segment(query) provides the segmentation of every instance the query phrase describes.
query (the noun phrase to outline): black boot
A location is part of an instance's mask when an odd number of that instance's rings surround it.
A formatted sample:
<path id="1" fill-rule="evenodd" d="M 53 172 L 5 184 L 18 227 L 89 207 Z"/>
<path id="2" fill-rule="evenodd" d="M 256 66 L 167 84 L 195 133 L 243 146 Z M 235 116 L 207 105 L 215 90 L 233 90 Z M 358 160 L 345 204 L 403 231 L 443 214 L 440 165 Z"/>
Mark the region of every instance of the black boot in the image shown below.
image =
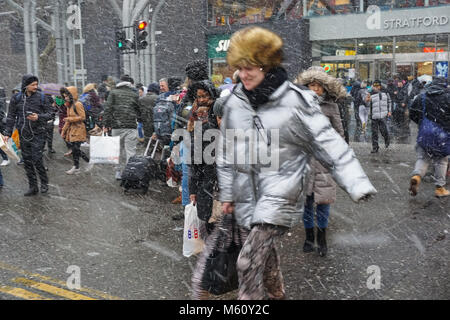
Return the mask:
<path id="1" fill-rule="evenodd" d="M 373 148 L 371 152 L 372 153 L 378 153 L 379 147 L 375 147 L 377 148 Z"/>
<path id="2" fill-rule="evenodd" d="M 44 194 L 48 192 L 49 188 L 48 189 L 48 184 L 41 184 L 41 193 Z"/>
<path id="3" fill-rule="evenodd" d="M 318 228 L 317 231 L 318 250 L 319 255 L 322 257 L 324 257 L 327 253 L 326 233 L 326 228 Z"/>
<path id="4" fill-rule="evenodd" d="M 36 186 L 32 187 L 30 187 L 30 189 L 23 195 L 27 197 L 30 196 L 36 195 L 39 191 L 38 187 Z"/>
<path id="5" fill-rule="evenodd" d="M 315 239 L 314 232 L 314 228 L 305 228 L 306 237 L 305 242 L 303 248 L 303 252 L 307 253 L 309 252 L 313 252 L 314 250 L 314 243 Z"/>

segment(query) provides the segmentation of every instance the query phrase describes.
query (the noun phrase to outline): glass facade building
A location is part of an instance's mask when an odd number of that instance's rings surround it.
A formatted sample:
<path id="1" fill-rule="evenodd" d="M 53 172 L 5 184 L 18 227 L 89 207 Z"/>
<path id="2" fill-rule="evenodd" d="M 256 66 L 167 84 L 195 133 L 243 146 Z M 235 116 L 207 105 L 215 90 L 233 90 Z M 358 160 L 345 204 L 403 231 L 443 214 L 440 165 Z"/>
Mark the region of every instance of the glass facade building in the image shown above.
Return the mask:
<path id="1" fill-rule="evenodd" d="M 207 25 L 209 29 L 221 28 L 242 28 L 249 24 L 270 25 L 305 20 L 309 21 L 309 37 L 312 47 L 312 65 L 323 65 L 332 74 L 339 77 L 367 79 L 386 79 L 396 75 L 405 78 L 409 76 L 432 75 L 448 75 L 450 38 L 450 0 L 279 0 L 207 0 Z M 212 69 L 222 69 L 221 73 L 229 75 L 232 71 L 227 69 L 225 60 L 226 54 L 214 58 L 211 63 Z M 222 40 L 226 41 L 230 38 L 225 36 Z M 295 51 L 295 42 L 291 46 Z"/>

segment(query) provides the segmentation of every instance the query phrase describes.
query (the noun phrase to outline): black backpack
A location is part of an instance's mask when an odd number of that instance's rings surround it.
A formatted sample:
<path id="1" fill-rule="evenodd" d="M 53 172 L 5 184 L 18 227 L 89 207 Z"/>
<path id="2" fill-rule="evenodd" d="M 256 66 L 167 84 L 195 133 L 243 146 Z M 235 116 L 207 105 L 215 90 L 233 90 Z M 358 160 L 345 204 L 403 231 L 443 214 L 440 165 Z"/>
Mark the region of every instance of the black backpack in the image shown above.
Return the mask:
<path id="1" fill-rule="evenodd" d="M 175 106 L 173 102 L 166 99 L 159 99 L 153 109 L 153 114 L 154 128 L 155 132 L 159 137 L 170 136 L 172 133 L 172 123 Z"/>

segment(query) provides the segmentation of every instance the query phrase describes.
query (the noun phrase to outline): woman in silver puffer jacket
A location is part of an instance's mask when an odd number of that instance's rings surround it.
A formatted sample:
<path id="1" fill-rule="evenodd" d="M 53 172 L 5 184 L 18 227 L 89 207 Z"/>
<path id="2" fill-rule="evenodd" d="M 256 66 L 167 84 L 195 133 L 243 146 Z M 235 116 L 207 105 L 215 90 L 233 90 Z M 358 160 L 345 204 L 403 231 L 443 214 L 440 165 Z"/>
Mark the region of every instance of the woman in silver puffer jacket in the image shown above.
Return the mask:
<path id="1" fill-rule="evenodd" d="M 336 185 L 331 175 L 317 160 L 312 159 L 311 164 L 311 170 L 309 182 L 306 191 L 306 201 L 304 209 L 303 221 L 305 228 L 306 238 L 303 249 L 304 252 L 310 252 L 314 251 L 315 234 L 314 233 L 314 211 L 316 211 L 317 217 L 317 234 L 318 252 L 321 257 L 325 256 L 327 252 L 326 233 L 326 229 L 328 226 L 328 219 L 330 212 L 330 205 L 336 201 Z M 306 71 L 301 73 L 295 82 L 300 85 L 306 86 L 311 90 L 316 93 L 321 110 L 328 118 L 333 128 L 344 138 L 344 131 L 337 101 L 346 97 L 346 90 L 338 79 L 329 75 L 320 67 L 311 67 Z M 316 203 L 316 210 L 313 209 Z"/>
<path id="2" fill-rule="evenodd" d="M 307 185 L 306 180 L 313 156 L 330 171 L 335 181 L 357 202 L 376 192 L 351 149 L 332 127 L 327 117 L 321 112 L 316 98 L 310 91 L 299 88 L 287 80 L 287 72 L 281 67 L 283 42 L 279 36 L 268 30 L 258 27 L 250 27 L 239 31 L 232 36 L 227 56 L 228 64 L 238 69 L 242 83 L 237 86 L 225 105 L 221 128 L 222 134 L 219 140 L 217 162 L 220 196 L 224 213 L 228 214 L 234 211 L 238 225 L 251 230 L 244 243 L 237 262 L 239 281 L 239 299 L 285 299 L 284 285 L 280 267 L 280 262 L 275 243 L 288 229 L 299 222 L 302 212 L 302 199 Z"/>

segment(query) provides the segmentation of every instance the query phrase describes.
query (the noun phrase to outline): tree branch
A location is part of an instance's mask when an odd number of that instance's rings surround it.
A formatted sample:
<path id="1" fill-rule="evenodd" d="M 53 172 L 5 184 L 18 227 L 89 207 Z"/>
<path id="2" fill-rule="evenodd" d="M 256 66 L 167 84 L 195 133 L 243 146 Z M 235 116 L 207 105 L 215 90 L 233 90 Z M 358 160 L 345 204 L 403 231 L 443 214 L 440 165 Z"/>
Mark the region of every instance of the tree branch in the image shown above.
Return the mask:
<path id="1" fill-rule="evenodd" d="M 120 21 L 122 21 L 122 11 L 119 6 L 117 2 L 117 0 L 109 0 L 110 3 L 118 17 L 119 17 Z"/>
<path id="2" fill-rule="evenodd" d="M 52 33 L 56 32 L 55 31 L 51 26 L 42 20 L 36 17 L 36 20 L 43 28 Z M 17 4 L 12 0 L 6 0 L 7 3 L 17 11 L 22 14 L 24 13 L 24 9 L 19 5 Z"/>

